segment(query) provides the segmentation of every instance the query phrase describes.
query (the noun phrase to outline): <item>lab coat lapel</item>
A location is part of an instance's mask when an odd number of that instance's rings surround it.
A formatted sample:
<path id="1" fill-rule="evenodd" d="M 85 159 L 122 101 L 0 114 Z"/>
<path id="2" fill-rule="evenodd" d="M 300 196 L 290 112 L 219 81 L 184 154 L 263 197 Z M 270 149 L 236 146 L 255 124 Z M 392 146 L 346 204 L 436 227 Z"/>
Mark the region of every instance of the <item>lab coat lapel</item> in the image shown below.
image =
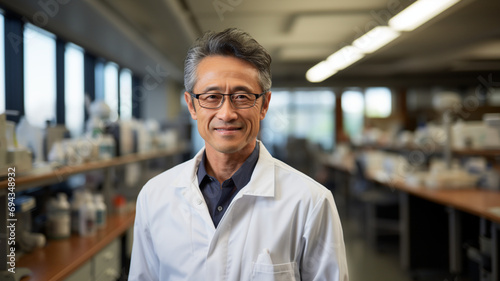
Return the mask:
<path id="1" fill-rule="evenodd" d="M 274 161 L 271 155 L 259 141 L 260 149 L 259 158 L 249 183 L 237 194 L 230 204 L 227 210 L 219 224 L 210 244 L 207 256 L 207 263 L 205 269 L 208 276 L 212 276 L 221 277 L 216 280 L 227 280 L 227 271 L 231 266 L 230 262 L 234 262 L 231 256 L 235 254 L 229 250 L 229 244 L 233 231 L 233 221 L 242 219 L 248 221 L 248 215 L 253 212 L 249 210 L 242 212 L 238 205 L 241 200 L 245 200 L 245 196 L 264 197 L 274 197 Z M 221 263 L 227 265 L 223 267 L 220 266 Z"/>
<path id="2" fill-rule="evenodd" d="M 269 197 L 275 197 L 275 160 L 267 150 L 263 144 L 259 140 L 260 149 L 259 158 L 253 173 L 250 181 L 247 185 L 242 191 L 242 195 L 256 196 Z"/>
<path id="3" fill-rule="evenodd" d="M 187 201 L 204 221 L 212 239 L 216 231 L 211 218 L 205 201 L 202 193 L 198 186 L 197 169 L 201 160 L 205 148 L 202 148 L 193 159 L 188 162 L 185 168 L 172 183 L 174 186 L 183 188 L 182 194 Z M 257 142 L 260 147 L 259 159 L 253 173 L 249 183 L 244 187 L 242 191 L 238 193 L 231 203 L 229 209 L 243 196 L 274 197 L 275 193 L 275 160 L 260 141 Z"/>
<path id="4" fill-rule="evenodd" d="M 237 194 L 230 204 L 212 238 L 207 255 L 207 262 L 205 268 L 207 275 L 213 277 L 218 280 L 227 280 L 227 271 L 231 266 L 232 259 L 231 256 L 232 254 L 228 247 L 233 231 L 233 220 L 248 219 L 248 217 L 239 217 L 238 212 L 238 201 L 245 200 L 244 196 L 249 196 L 274 197 L 274 160 L 259 140 L 260 149 L 258 161 L 256 165 L 249 183 Z M 220 266 L 220 264 L 226 264 L 226 266 Z"/>
<path id="5" fill-rule="evenodd" d="M 187 201 L 203 220 L 205 223 L 206 228 L 210 235 L 210 239 L 214 235 L 215 231 L 215 227 L 208 211 L 208 208 L 205 201 L 202 193 L 198 185 L 197 170 L 203 154 L 205 148 L 202 148 L 196 155 L 194 158 L 189 161 L 185 168 L 172 183 L 175 187 L 183 187 L 182 194 Z"/>

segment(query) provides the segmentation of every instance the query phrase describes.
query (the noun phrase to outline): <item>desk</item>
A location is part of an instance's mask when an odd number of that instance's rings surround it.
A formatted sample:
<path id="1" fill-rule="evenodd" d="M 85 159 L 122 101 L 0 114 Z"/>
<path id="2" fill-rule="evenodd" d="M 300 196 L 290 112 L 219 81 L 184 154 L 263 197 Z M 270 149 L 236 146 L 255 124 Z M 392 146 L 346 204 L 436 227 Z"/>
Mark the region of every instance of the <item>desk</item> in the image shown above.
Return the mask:
<path id="1" fill-rule="evenodd" d="M 500 207 L 500 192 L 475 189 L 452 190 L 446 189 L 431 189 L 424 187 L 410 187 L 400 180 L 390 180 L 391 177 L 372 174 L 368 173 L 366 176 L 368 180 L 387 186 L 399 192 L 400 212 L 401 221 L 400 226 L 401 242 L 400 249 L 402 266 L 410 270 L 414 267 L 422 266 L 439 261 L 443 257 L 438 255 L 444 254 L 448 256 L 448 265 L 450 273 L 460 273 L 462 262 L 462 248 L 464 227 L 462 223 L 461 212 L 478 217 L 481 223 L 476 230 L 477 236 L 487 233 L 491 234 L 492 264 L 491 280 L 500 280 L 499 269 L 500 265 L 499 246 L 500 214 L 494 212 L 495 208 Z M 352 165 L 347 162 L 333 162 L 326 157 L 321 160 L 325 166 L 344 173 L 353 173 Z M 422 252 L 422 249 L 432 249 L 432 253 L 425 252 L 423 256 L 412 259 L 411 253 L 417 251 Z M 444 236 L 432 236 L 441 231 L 448 234 Z M 424 215 L 420 215 L 423 209 L 428 212 Z M 490 221 L 491 227 L 486 229 Z M 443 205 L 447 213 L 443 212 Z M 433 216 L 428 216 L 429 212 Z"/>
<path id="2" fill-rule="evenodd" d="M 430 189 L 426 187 L 415 187 L 409 186 L 402 182 L 398 181 L 394 181 L 388 182 L 377 180 L 373 177 L 369 176 L 369 179 L 390 187 L 433 202 L 472 214 L 476 216 L 482 217 L 496 223 L 500 223 L 500 215 L 494 212 L 494 208 L 500 207 L 500 192 L 494 191 L 482 190 L 474 188 L 468 189 Z"/>

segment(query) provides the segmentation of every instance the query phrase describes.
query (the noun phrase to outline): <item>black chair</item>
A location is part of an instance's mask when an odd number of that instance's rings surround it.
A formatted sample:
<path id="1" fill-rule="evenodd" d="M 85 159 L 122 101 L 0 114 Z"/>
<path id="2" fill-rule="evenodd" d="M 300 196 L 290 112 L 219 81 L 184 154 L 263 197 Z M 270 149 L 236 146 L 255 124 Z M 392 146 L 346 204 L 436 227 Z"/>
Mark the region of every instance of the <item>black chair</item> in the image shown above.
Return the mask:
<path id="1" fill-rule="evenodd" d="M 387 187 L 379 184 L 367 178 L 365 171 L 365 166 L 362 158 L 357 157 L 355 163 L 355 174 L 352 183 L 352 196 L 360 202 L 364 209 L 364 216 L 363 221 L 365 237 L 368 243 L 375 248 L 379 248 L 380 243 L 378 243 L 381 236 L 394 235 L 399 235 L 400 230 L 399 221 L 399 209 L 398 194 Z"/>

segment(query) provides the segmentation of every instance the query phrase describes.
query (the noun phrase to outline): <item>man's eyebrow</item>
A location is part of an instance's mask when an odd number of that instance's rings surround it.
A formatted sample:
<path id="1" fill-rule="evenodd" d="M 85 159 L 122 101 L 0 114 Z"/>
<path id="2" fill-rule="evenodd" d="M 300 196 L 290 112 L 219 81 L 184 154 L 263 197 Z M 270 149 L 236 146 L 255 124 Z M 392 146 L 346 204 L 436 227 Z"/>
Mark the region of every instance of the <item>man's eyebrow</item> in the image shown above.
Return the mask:
<path id="1" fill-rule="evenodd" d="M 248 93 L 252 92 L 253 91 L 248 88 L 249 87 L 244 86 L 236 86 L 238 87 L 234 87 L 232 90 L 232 92 L 243 91 L 247 92 Z"/>
<path id="2" fill-rule="evenodd" d="M 218 86 L 211 86 L 206 88 L 202 91 L 204 92 L 215 91 L 221 91 L 221 88 Z"/>
<path id="3" fill-rule="evenodd" d="M 233 88 L 232 87 L 231 92 L 244 91 L 249 93 L 253 91 L 248 87 L 244 86 L 237 86 Z M 217 86 L 209 86 L 202 91 L 205 93 L 211 91 L 217 91 L 222 92 L 223 90 L 221 87 Z"/>

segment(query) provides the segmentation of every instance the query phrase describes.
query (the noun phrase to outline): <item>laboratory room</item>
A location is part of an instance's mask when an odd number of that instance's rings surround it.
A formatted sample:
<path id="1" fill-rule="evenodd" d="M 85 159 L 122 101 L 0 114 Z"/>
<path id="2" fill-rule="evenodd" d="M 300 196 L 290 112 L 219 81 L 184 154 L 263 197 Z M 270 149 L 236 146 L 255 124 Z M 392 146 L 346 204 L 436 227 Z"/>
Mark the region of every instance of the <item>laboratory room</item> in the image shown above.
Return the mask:
<path id="1" fill-rule="evenodd" d="M 20 281 L 350 281 L 500 281 L 500 16 L 499 0 L 125 0 L 0 0 L 0 280 Z"/>

